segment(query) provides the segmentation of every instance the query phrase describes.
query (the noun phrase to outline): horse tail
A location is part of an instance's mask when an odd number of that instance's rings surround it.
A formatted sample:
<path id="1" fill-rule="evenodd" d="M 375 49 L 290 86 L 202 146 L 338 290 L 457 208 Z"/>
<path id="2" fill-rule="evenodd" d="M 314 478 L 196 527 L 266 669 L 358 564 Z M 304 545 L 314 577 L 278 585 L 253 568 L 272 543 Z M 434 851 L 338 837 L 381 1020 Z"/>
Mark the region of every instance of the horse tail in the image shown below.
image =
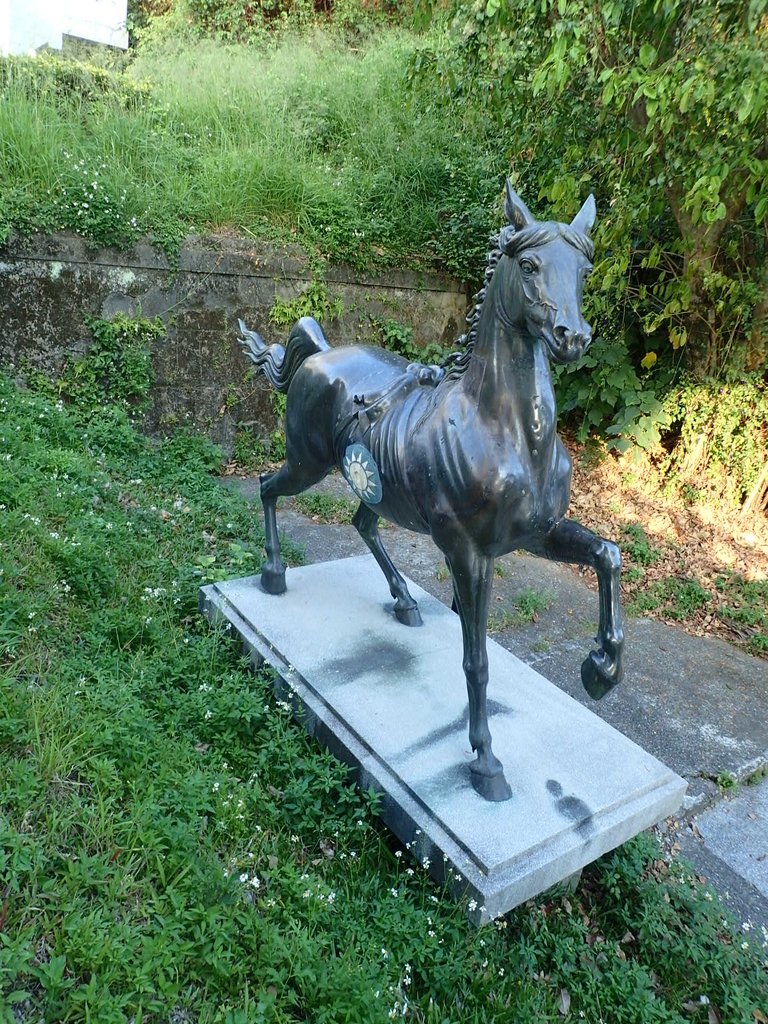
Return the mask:
<path id="1" fill-rule="evenodd" d="M 281 393 L 285 393 L 298 369 L 308 357 L 320 352 L 328 351 L 330 347 L 319 324 L 312 317 L 302 317 L 294 327 L 285 346 L 278 344 L 269 345 L 255 332 L 248 330 L 242 320 L 238 321 L 241 333 L 240 341 L 244 352 L 256 365 L 259 371 L 265 375 L 271 386 Z"/>

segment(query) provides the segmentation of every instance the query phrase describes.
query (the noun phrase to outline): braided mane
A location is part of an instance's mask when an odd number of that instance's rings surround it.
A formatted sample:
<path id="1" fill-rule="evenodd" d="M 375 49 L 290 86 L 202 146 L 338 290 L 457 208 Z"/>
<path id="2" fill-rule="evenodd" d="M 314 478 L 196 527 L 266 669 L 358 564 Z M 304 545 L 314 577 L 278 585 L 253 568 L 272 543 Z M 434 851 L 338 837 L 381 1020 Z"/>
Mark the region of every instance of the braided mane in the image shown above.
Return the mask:
<path id="1" fill-rule="evenodd" d="M 446 371 L 443 381 L 454 380 L 462 376 L 469 364 L 476 340 L 478 327 L 488 286 L 503 253 L 499 245 L 499 233 L 489 237 L 490 250 L 488 254 L 482 287 L 473 297 L 473 305 L 466 317 L 468 330 L 457 339 L 456 343 L 457 349 L 446 356 L 442 363 Z"/>

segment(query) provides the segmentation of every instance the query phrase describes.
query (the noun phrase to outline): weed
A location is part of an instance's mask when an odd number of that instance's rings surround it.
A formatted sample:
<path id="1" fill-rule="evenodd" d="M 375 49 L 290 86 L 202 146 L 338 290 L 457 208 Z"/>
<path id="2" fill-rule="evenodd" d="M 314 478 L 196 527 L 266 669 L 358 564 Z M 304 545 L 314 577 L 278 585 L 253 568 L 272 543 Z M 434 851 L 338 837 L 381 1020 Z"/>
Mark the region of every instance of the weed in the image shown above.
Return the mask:
<path id="1" fill-rule="evenodd" d="M 328 524 L 345 524 L 350 523 L 359 504 L 346 499 L 318 493 L 306 493 L 294 497 L 294 504 L 301 512 L 317 521 Z"/>
<path id="2" fill-rule="evenodd" d="M 710 594 L 695 580 L 680 579 L 676 577 L 666 577 L 652 583 L 636 594 L 626 608 L 629 615 L 641 615 L 654 611 L 664 618 L 675 620 L 688 618 L 707 607 L 711 600 Z"/>
<path id="3" fill-rule="evenodd" d="M 440 364 L 445 357 L 446 351 L 438 343 L 431 343 L 425 346 L 418 346 L 413 339 L 413 329 L 393 319 L 383 320 L 371 318 L 371 323 L 379 337 L 380 345 L 402 356 L 410 362 L 417 362 L 427 364 Z"/>
<path id="4" fill-rule="evenodd" d="M 503 147 L 490 143 L 485 120 L 458 110 L 434 116 L 436 88 L 416 85 L 405 103 L 407 60 L 419 44 L 418 37 L 396 30 L 357 40 L 353 49 L 338 38 L 318 31 L 311 39 L 284 38 L 263 45 L 235 46 L 201 40 L 180 45 L 178 34 L 144 45 L 124 74 L 110 76 L 111 86 L 93 88 L 85 101 L 79 78 L 72 88 L 47 88 L 48 62 L 15 57 L 13 75 L 6 77 L 0 109 L 0 138 L 14 140 L 0 158 L 0 233 L 71 228 L 98 244 L 131 245 L 138 232 L 147 233 L 172 254 L 185 231 L 235 229 L 255 237 L 302 244 L 316 258 L 347 262 L 359 268 L 445 266 L 473 278 L 482 271 L 485 240 L 498 219 L 498 199 L 506 165 Z M 56 75 L 79 75 L 71 61 L 59 60 Z M 295 311 L 275 309 L 281 322 Z M 127 98 L 140 93 L 140 104 Z"/>
<path id="5" fill-rule="evenodd" d="M 641 566 L 648 566 L 653 564 L 661 558 L 661 552 L 652 547 L 642 526 L 636 523 L 629 523 L 621 527 L 622 540 L 620 544 L 621 550 L 628 554 L 634 563 Z"/>
<path id="6" fill-rule="evenodd" d="M 255 471 L 261 468 L 267 460 L 268 453 L 265 444 L 249 430 L 242 427 L 236 430 L 233 447 L 233 457 L 238 466 L 248 471 Z"/>
<path id="7" fill-rule="evenodd" d="M 686 506 L 695 505 L 699 503 L 702 499 L 702 494 L 699 489 L 688 483 L 683 483 L 680 488 L 680 495 L 682 500 Z"/>
<path id="8" fill-rule="evenodd" d="M 552 595 L 547 592 L 539 591 L 533 588 L 527 588 L 515 599 L 515 604 L 521 615 L 533 621 L 537 621 L 539 613 L 546 611 L 551 607 L 553 600 Z"/>
<path id="9" fill-rule="evenodd" d="M 276 417 L 278 421 L 278 426 L 270 435 L 268 445 L 270 459 L 274 461 L 283 461 L 286 457 L 285 417 L 287 398 L 285 394 L 272 390 L 270 394 L 270 400 Z"/>
<path id="10" fill-rule="evenodd" d="M 764 580 L 749 581 L 734 572 L 720 576 L 716 581 L 717 592 L 722 595 L 723 603 L 718 606 L 717 613 L 722 619 L 748 632 L 749 636 L 747 648 L 751 653 L 758 655 L 768 654 L 768 581 Z"/>
<path id="11" fill-rule="evenodd" d="M 333 299 L 329 298 L 326 284 L 321 280 L 313 280 L 297 298 L 289 303 L 277 298 L 269 313 L 270 321 L 276 325 L 285 327 L 292 326 L 300 319 L 305 316 L 310 316 L 321 322 L 337 318 L 343 315 L 344 309 L 342 301 L 337 297 Z"/>
<path id="12" fill-rule="evenodd" d="M 519 628 L 531 622 L 538 622 L 541 613 L 547 610 L 551 607 L 553 599 L 549 593 L 540 591 L 533 588 L 525 588 L 517 597 L 514 602 L 514 611 L 503 609 L 496 613 L 489 616 L 488 629 L 493 632 L 499 632 L 509 629 Z"/>
<path id="13" fill-rule="evenodd" d="M 148 319 L 117 314 L 110 320 L 87 318 L 87 324 L 93 336 L 93 340 L 84 356 L 67 363 L 56 382 L 52 382 L 39 373 L 27 368 L 28 382 L 37 390 L 52 397 L 59 397 L 85 414 L 106 405 L 113 405 L 132 414 L 139 413 L 147 407 L 152 380 L 151 344 L 165 334 L 165 328 L 160 318 Z"/>
<path id="14" fill-rule="evenodd" d="M 718 787 L 724 792 L 733 791 L 738 788 L 737 780 L 728 772 L 725 771 L 718 774 L 715 780 Z"/>
<path id="15" fill-rule="evenodd" d="M 746 785 L 756 785 L 758 784 L 768 777 L 768 764 L 765 764 L 754 771 L 744 780 Z"/>

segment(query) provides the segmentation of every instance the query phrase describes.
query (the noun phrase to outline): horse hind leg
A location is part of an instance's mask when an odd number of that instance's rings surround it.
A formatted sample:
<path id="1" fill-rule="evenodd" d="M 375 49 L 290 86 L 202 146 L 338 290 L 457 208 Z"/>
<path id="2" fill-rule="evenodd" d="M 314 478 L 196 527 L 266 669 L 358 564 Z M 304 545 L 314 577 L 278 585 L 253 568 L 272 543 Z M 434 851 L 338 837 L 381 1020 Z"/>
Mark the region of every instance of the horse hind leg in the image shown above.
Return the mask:
<path id="1" fill-rule="evenodd" d="M 275 595 L 284 593 L 286 589 L 285 568 L 281 555 L 276 515 L 276 506 L 278 497 L 298 494 L 319 481 L 326 475 L 330 468 L 315 465 L 310 469 L 304 465 L 299 469 L 288 460 L 279 470 L 260 476 L 260 492 L 264 515 L 266 559 L 261 571 L 261 586 L 267 593 Z"/>
<path id="2" fill-rule="evenodd" d="M 378 529 L 378 516 L 367 506 L 362 501 L 352 521 L 359 534 L 373 555 L 386 577 L 392 596 L 395 600 L 394 611 L 395 617 L 402 623 L 409 626 L 421 626 L 422 620 L 417 603 L 410 594 L 405 581 L 392 562 L 381 541 Z"/>

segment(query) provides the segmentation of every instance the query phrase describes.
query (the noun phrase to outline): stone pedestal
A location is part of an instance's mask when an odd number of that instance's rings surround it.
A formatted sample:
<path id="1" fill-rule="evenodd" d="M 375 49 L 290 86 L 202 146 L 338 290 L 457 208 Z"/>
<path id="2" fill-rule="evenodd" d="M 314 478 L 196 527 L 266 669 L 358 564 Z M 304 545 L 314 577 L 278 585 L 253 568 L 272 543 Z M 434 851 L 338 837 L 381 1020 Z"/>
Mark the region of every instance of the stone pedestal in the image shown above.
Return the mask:
<path id="1" fill-rule="evenodd" d="M 262 592 L 257 576 L 208 586 L 201 590 L 201 608 L 211 621 L 226 620 L 242 638 L 255 666 L 265 661 L 278 672 L 278 695 L 293 702 L 295 714 L 311 735 L 355 769 L 361 786 L 381 793 L 383 820 L 437 880 L 447 880 L 456 894 L 466 893 L 471 920 L 480 925 L 571 876 L 587 864 L 679 808 L 685 789 L 684 780 L 489 638 L 489 714 L 494 746 L 514 795 L 508 802 L 488 803 L 473 790 L 469 776 L 468 714 L 459 618 L 446 607 L 409 580 L 409 588 L 420 607 L 424 625 L 411 629 L 394 620 L 387 584 L 371 556 L 367 555 L 288 570 L 288 593 L 277 597 Z"/>

